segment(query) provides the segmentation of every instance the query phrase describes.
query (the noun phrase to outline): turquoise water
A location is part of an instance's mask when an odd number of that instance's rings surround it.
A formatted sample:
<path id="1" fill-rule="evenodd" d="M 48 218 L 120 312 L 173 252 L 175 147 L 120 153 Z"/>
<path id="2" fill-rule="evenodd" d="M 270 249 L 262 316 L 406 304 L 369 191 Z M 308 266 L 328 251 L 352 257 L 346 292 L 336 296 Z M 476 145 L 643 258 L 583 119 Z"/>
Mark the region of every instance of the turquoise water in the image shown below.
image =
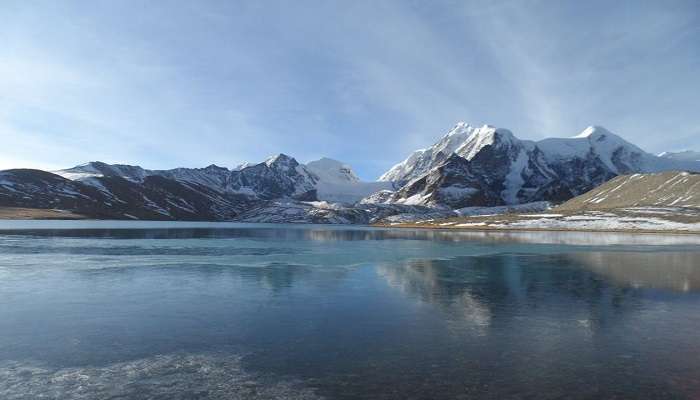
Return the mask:
<path id="1" fill-rule="evenodd" d="M 61 221 L 0 221 L 0 399 L 257 399 L 376 398 L 380 399 L 531 398 L 696 398 L 700 393 L 700 240 L 693 236 L 670 236 L 545 233 L 480 233 L 291 225 Z"/>

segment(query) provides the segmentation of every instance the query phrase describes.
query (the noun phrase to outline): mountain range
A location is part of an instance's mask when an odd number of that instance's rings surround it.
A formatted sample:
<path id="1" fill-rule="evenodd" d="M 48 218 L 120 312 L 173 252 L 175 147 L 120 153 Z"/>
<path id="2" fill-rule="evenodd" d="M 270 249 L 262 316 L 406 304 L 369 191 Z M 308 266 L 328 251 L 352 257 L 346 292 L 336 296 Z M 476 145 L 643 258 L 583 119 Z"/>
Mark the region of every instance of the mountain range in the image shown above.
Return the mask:
<path id="1" fill-rule="evenodd" d="M 474 127 L 464 123 L 459 123 L 431 147 L 417 151 L 382 175 L 378 180 L 397 182 L 400 189 L 390 194 L 384 192 L 378 202 L 434 206 L 445 205 L 452 207 L 512 205 L 538 201 L 562 202 L 586 192 L 616 176 L 632 173 L 647 173 L 673 170 L 700 171 L 700 162 L 666 155 L 661 157 L 650 154 L 601 127 L 591 126 L 576 136 L 569 138 L 552 138 L 539 141 L 519 140 L 508 130 L 490 126 Z"/>
<path id="2" fill-rule="evenodd" d="M 537 141 L 520 140 L 508 130 L 489 126 L 475 127 L 465 123 L 459 123 L 432 146 L 414 152 L 374 182 L 362 182 L 348 165 L 326 158 L 304 164 L 285 154 L 279 154 L 257 164 L 244 164 L 232 169 L 213 165 L 203 168 L 179 168 L 168 170 L 150 170 L 135 166 L 93 162 L 53 172 L 24 169 L 0 171 L 0 206 L 67 210 L 94 218 L 178 220 L 229 220 L 270 222 L 371 223 L 388 217 L 420 215 L 449 215 L 453 210 L 468 207 L 508 206 L 536 202 L 560 203 L 586 192 L 619 175 L 677 170 L 700 172 L 700 158 L 693 152 L 650 154 L 601 127 L 593 126 L 572 138 L 554 138 Z"/>

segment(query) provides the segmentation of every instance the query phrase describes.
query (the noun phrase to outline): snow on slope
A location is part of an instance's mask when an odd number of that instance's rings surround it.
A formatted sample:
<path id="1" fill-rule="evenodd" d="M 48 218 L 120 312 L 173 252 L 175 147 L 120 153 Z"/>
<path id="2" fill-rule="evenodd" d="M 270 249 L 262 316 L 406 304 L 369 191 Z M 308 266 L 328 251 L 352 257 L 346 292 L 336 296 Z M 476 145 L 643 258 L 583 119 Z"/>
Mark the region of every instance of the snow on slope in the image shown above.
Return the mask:
<path id="1" fill-rule="evenodd" d="M 549 218 L 542 218 L 528 219 L 506 223 L 483 224 L 491 229 L 548 229 L 573 231 L 580 230 L 603 231 L 667 231 L 700 232 L 700 223 L 694 222 L 679 222 L 657 217 L 640 216 L 636 217 L 614 214 L 589 212 L 580 215 L 564 216 L 556 216 Z"/>
<path id="2" fill-rule="evenodd" d="M 339 161 L 324 157 L 318 160 L 310 162 L 306 164 L 307 169 L 318 176 L 321 181 L 332 183 L 336 183 L 359 182 L 360 180 L 350 166 Z"/>
<path id="3" fill-rule="evenodd" d="M 497 145 L 511 147 L 520 143 L 509 130 L 498 128 L 489 125 L 485 125 L 479 128 L 475 129 L 471 133 L 455 152 L 455 153 L 468 160 L 472 160 L 484 147 Z"/>
<path id="4" fill-rule="evenodd" d="M 460 121 L 450 132 L 429 148 L 416 151 L 405 160 L 393 167 L 379 178 L 380 182 L 389 180 L 403 182 L 419 177 L 442 162 L 450 156 L 446 153 L 451 151 L 471 161 L 484 148 L 497 142 L 512 146 L 519 146 L 528 151 L 539 150 L 547 161 L 553 163 L 576 158 L 585 159 L 591 156 L 598 157 L 613 173 L 627 173 L 626 169 L 634 168 L 636 172 L 658 172 L 675 168 L 700 171 L 700 162 L 693 162 L 694 153 L 667 153 L 662 157 L 655 156 L 646 152 L 600 126 L 590 126 L 576 136 L 569 138 L 550 138 L 535 142 L 517 139 L 510 131 L 485 125 L 478 129 Z"/>
<path id="5" fill-rule="evenodd" d="M 461 146 L 465 143 L 465 142 L 476 129 L 470 125 L 464 122 L 459 122 L 450 131 L 431 147 L 418 150 L 413 153 L 405 160 L 394 166 L 378 179 L 380 181 L 391 181 L 404 182 L 427 172 L 437 164 L 445 160 Z"/>
<path id="6" fill-rule="evenodd" d="M 350 166 L 339 161 L 327 158 L 322 159 L 310 162 L 306 164 L 307 169 L 319 178 L 316 184 L 317 196 L 319 200 L 340 203 L 350 204 L 355 203 L 372 194 L 379 191 L 393 188 L 392 182 L 361 182 Z"/>
<path id="7" fill-rule="evenodd" d="M 93 177 L 118 176 L 133 182 L 141 182 L 147 176 L 152 175 L 149 171 L 137 166 L 114 164 L 108 164 L 100 162 L 90 162 L 72 168 L 50 172 L 71 180 L 81 180 Z"/>

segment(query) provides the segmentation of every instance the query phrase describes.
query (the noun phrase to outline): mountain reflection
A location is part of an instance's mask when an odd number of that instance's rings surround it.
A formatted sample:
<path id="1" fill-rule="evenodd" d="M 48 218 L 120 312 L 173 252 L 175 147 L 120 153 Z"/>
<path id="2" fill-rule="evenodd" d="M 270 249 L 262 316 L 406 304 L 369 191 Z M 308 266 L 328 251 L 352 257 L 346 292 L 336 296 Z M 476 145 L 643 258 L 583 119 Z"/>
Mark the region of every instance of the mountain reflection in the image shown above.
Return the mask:
<path id="1" fill-rule="evenodd" d="M 541 313 L 548 316 L 571 313 L 567 316 L 591 330 L 638 308 L 639 302 L 646 294 L 645 290 L 652 289 L 680 293 L 700 290 L 700 267 L 695 260 L 700 259 L 699 253 L 676 253 L 583 252 L 545 255 L 503 254 L 499 255 L 459 257 L 445 260 L 413 260 L 398 264 L 383 263 L 376 270 L 389 284 L 406 295 L 437 306 L 453 320 L 482 331 L 500 320 L 511 320 L 522 314 Z"/>
<path id="2" fill-rule="evenodd" d="M 660 289 L 681 292 L 700 291 L 700 253 L 689 252 L 582 252 L 566 255 L 570 260 L 579 265 L 604 277 L 615 284 L 629 286 L 636 288 L 647 288 Z"/>
<path id="3" fill-rule="evenodd" d="M 410 229 L 376 228 L 357 226 L 331 225 L 323 226 L 301 225 L 249 224 L 221 223 L 197 223 L 195 227 L 182 223 L 172 223 L 143 222 L 138 229 L 121 221 L 87 221 L 66 223 L 66 221 L 22 221 L 4 227 L 0 232 L 4 235 L 12 234 L 36 236 L 125 239 L 186 239 L 229 238 L 329 241 L 387 240 L 423 240 L 457 242 L 515 243 L 580 245 L 597 246 L 623 244 L 630 245 L 700 245 L 700 235 L 638 234 L 606 232 L 545 232 L 509 231 L 462 231 L 451 229 Z"/>
<path id="4" fill-rule="evenodd" d="M 551 232 L 503 231 L 462 231 L 451 229 L 412 229 L 378 228 L 355 226 L 333 226 L 257 224 L 222 223 L 171 223 L 139 221 L 139 223 L 122 221 L 84 221 L 78 222 L 56 221 L 8 221 L 0 232 L 4 234 L 57 237 L 133 239 L 182 239 L 229 238 L 328 241 L 397 240 L 422 240 L 456 242 L 517 243 L 579 245 L 609 245 L 613 244 L 636 245 L 700 245 L 700 235 L 638 234 L 606 232 Z"/>

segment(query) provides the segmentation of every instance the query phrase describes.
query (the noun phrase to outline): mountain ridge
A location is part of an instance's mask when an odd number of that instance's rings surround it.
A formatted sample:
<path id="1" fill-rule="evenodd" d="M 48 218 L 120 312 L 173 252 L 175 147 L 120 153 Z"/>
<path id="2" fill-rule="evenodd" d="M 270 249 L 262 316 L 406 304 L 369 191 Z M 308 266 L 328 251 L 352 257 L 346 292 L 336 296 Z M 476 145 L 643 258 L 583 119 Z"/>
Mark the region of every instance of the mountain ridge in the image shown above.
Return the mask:
<path id="1" fill-rule="evenodd" d="M 375 182 L 362 182 L 348 164 L 326 158 L 303 164 L 283 152 L 258 163 L 245 163 L 231 169 L 212 164 L 202 168 L 177 168 L 166 170 L 149 170 L 136 165 L 110 164 L 96 161 L 49 173 L 37 170 L 11 170 L 0 172 L 0 206 L 64 209 L 97 218 L 237 220 L 279 222 L 306 222 L 362 223 L 388 217 L 407 220 L 418 214 L 452 215 L 453 210 L 472 207 L 498 207 L 547 202 L 558 204 L 590 190 L 620 175 L 678 170 L 700 171 L 700 162 L 688 161 L 671 155 L 655 156 L 600 126 L 591 126 L 573 137 L 544 139 L 537 141 L 521 140 L 509 130 L 489 125 L 476 127 L 460 121 L 430 147 L 416 151 L 390 169 Z"/>

